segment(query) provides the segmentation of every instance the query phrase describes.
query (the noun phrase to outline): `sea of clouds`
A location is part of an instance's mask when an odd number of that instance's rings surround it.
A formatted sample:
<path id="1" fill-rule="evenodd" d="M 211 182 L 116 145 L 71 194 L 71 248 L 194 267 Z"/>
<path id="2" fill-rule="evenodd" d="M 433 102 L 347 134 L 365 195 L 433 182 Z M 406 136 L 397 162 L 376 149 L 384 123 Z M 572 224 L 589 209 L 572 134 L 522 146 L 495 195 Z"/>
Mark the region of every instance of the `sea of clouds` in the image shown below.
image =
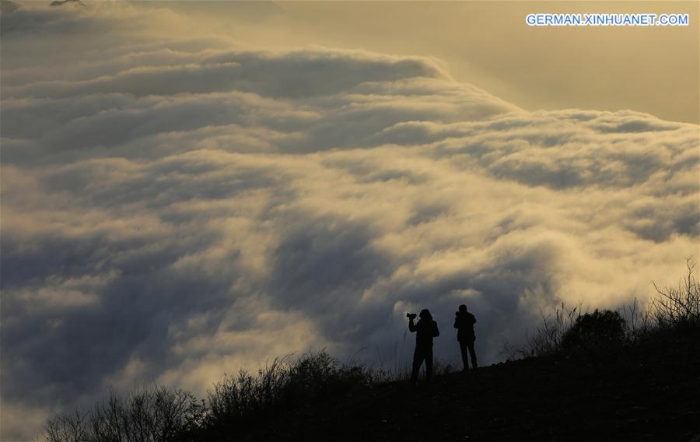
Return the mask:
<path id="1" fill-rule="evenodd" d="M 665 121 L 634 111 L 605 112 L 593 110 L 526 111 L 470 84 L 455 82 L 438 60 L 323 47 L 260 49 L 182 27 L 168 28 L 184 19 L 169 10 L 110 2 L 106 4 L 2 7 L 2 313 L 2 440 L 26 440 L 37 434 L 49 412 L 88 405 L 114 388 L 128 390 L 152 381 L 188 389 L 200 396 L 227 372 L 256 368 L 275 357 L 325 348 L 341 360 L 355 357 L 377 365 L 408 366 L 414 339 L 406 330 L 406 312 L 429 308 L 442 330 L 434 351 L 439 359 L 456 363 L 458 351 L 452 323 L 456 306 L 465 302 L 477 317 L 477 351 L 483 365 L 504 360 L 504 344 L 521 345 L 544 313 L 563 302 L 593 308 L 616 308 L 638 299 L 642 306 L 653 292 L 651 281 L 671 285 L 683 274 L 686 258 L 697 254 L 700 235 L 698 125 Z"/>

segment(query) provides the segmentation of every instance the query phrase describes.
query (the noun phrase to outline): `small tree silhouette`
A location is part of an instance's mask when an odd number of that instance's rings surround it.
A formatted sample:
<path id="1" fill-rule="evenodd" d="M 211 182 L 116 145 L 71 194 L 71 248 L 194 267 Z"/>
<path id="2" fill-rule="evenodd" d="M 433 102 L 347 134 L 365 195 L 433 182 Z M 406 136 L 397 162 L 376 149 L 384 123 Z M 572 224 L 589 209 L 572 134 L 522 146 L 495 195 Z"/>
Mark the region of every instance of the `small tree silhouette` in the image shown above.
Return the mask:
<path id="1" fill-rule="evenodd" d="M 697 330 L 700 325 L 700 285 L 694 275 L 695 263 L 688 259 L 686 263 L 687 267 L 687 276 L 681 280 L 677 288 L 672 287 L 661 289 L 654 283 L 654 287 L 660 296 L 652 300 L 650 314 L 660 328 L 691 329 Z"/>
<path id="2" fill-rule="evenodd" d="M 619 312 L 608 310 L 600 311 L 596 309 L 593 313 L 587 313 L 577 318 L 573 325 L 564 333 L 561 343 L 561 349 L 567 353 L 574 353 L 583 352 L 588 354 L 597 353 L 615 348 L 624 342 L 626 329 L 626 322 Z"/>
<path id="3" fill-rule="evenodd" d="M 46 442 L 178 442 L 194 440 L 195 431 L 202 425 L 205 411 L 205 405 L 199 402 L 189 393 L 182 390 L 169 390 L 164 387 L 155 385 L 149 388 L 144 388 L 125 397 L 118 395 L 114 390 L 107 400 L 98 401 L 90 412 L 82 414 L 77 411 L 73 414 L 58 414 L 47 421 L 45 438 Z"/>

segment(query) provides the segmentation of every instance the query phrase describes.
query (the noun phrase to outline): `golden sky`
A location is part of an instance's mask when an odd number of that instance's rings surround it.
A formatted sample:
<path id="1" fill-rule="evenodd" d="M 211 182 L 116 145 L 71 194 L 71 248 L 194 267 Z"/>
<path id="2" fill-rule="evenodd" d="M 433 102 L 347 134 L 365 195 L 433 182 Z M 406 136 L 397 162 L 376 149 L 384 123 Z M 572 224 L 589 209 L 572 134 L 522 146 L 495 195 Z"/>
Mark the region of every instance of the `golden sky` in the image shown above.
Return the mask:
<path id="1" fill-rule="evenodd" d="M 267 3 L 242 5 L 229 2 L 209 2 L 206 9 L 193 2 L 168 3 L 175 8 L 206 16 L 232 35 L 259 44 L 288 45 L 311 44 L 363 49 L 406 55 L 420 55 L 436 57 L 447 63 L 451 74 L 458 80 L 468 82 L 529 110 L 572 108 L 607 110 L 631 109 L 675 121 L 698 122 L 700 106 L 698 2 L 649 2 L 627 1 L 622 2 L 436 1 L 346 1 L 279 1 L 273 6 Z M 525 21 L 526 15 L 532 13 L 667 13 L 690 14 L 690 25 L 682 27 L 529 27 Z"/>

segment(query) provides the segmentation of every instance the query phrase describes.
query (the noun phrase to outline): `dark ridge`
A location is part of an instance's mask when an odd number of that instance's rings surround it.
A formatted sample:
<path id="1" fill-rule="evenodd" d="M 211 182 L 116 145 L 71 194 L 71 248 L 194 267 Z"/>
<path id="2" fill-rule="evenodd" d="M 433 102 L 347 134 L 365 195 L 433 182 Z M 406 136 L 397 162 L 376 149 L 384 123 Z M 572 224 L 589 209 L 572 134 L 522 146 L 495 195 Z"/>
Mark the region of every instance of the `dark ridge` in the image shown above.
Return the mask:
<path id="1" fill-rule="evenodd" d="M 64 5 L 68 3 L 74 3 L 78 4 L 82 6 L 86 6 L 79 0 L 55 0 L 50 3 L 50 6 L 60 6 Z"/>
<path id="2" fill-rule="evenodd" d="M 394 382 L 317 403 L 309 403 L 277 419 L 230 436 L 222 440 L 261 441 L 330 440 L 335 441 L 517 441 L 676 441 L 691 442 L 700 440 L 700 335 L 669 342 L 654 342 L 625 349 L 603 360 L 568 359 L 563 357 L 530 358 L 482 368 L 466 373 L 454 373 L 436 377 L 432 383 L 414 386 L 407 382 Z"/>

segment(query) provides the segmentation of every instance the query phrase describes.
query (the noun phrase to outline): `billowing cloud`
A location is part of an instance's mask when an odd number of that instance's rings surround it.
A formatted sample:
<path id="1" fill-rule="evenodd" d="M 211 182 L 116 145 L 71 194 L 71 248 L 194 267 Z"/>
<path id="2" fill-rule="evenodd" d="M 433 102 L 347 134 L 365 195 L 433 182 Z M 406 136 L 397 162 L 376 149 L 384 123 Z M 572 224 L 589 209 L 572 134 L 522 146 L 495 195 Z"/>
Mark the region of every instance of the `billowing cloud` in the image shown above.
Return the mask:
<path id="1" fill-rule="evenodd" d="M 477 317 L 477 349 L 484 364 L 500 360 L 503 342 L 520 343 L 543 310 L 562 302 L 612 308 L 651 295 L 649 281 L 674 282 L 688 256 L 696 253 L 700 233 L 698 127 L 631 111 L 574 110 L 527 112 L 472 85 L 455 82 L 436 60 L 321 47 L 260 50 L 198 32 L 188 36 L 146 23 L 166 23 L 169 11 L 118 4 L 52 7 L 24 6 L 3 17 L 2 208 L 2 440 L 30 438 L 39 428 L 25 426 L 16 416 L 27 415 L 36 423 L 50 411 L 89 403 L 112 386 L 126 389 L 152 380 L 188 388 L 200 395 L 226 372 L 257 367 L 271 357 L 325 347 L 342 359 L 361 351 L 375 364 L 394 358 L 405 364 L 413 344 L 405 329 L 405 312 L 430 307 L 443 332 L 436 342 L 437 356 L 455 362 L 457 349 L 451 327 L 455 307 L 466 302 Z M 46 66 L 60 59 L 60 66 L 50 71 Z"/>

